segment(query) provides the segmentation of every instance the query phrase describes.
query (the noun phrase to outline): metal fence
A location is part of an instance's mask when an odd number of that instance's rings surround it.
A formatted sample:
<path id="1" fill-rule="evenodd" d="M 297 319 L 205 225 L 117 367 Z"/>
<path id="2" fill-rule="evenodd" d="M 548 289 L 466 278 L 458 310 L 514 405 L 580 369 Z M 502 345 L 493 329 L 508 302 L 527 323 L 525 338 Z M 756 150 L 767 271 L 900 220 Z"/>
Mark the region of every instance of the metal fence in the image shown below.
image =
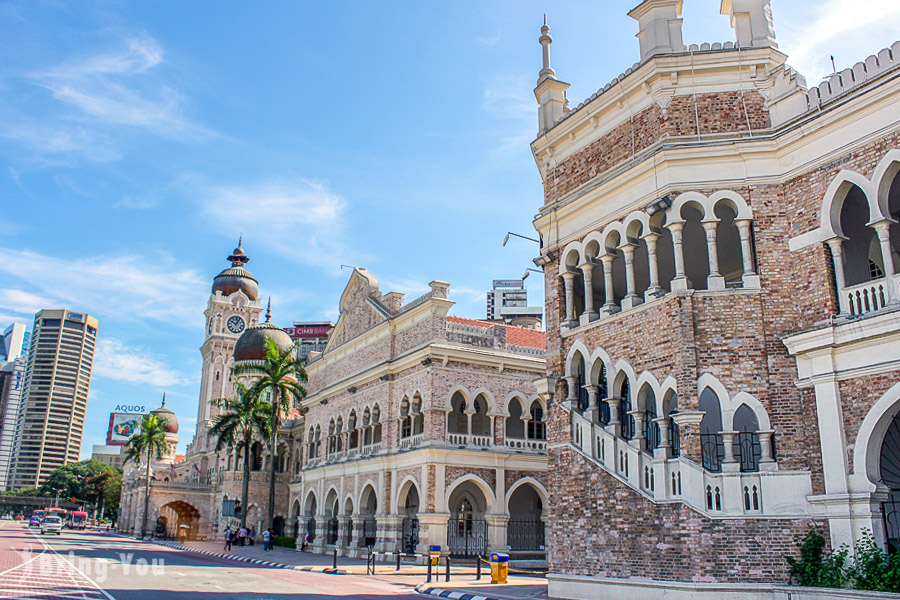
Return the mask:
<path id="1" fill-rule="evenodd" d="M 471 558 L 486 554 L 488 538 L 486 521 L 467 518 L 458 518 L 449 520 L 448 526 L 447 545 L 451 557 L 460 558 Z"/>
<path id="2" fill-rule="evenodd" d="M 540 551 L 544 550 L 545 542 L 545 530 L 544 523 L 540 520 L 509 520 L 507 527 L 507 542 L 511 550 L 516 551 Z"/>

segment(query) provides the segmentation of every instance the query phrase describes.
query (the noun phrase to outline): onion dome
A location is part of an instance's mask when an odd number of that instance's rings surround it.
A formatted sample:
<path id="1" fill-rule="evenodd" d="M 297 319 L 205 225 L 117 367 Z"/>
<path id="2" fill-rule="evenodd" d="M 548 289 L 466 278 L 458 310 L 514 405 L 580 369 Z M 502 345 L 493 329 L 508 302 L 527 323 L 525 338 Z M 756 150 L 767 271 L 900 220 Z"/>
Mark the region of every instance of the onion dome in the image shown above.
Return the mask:
<path id="1" fill-rule="evenodd" d="M 161 407 L 154 410 L 150 413 L 161 419 L 165 419 L 166 423 L 165 429 L 167 433 L 177 434 L 179 426 L 176 414 L 165 406 L 165 395 L 164 393 Z"/>
<path id="2" fill-rule="evenodd" d="M 238 246 L 228 258 L 233 265 L 229 268 L 224 270 L 215 277 L 212 288 L 212 293 L 220 292 L 226 296 L 241 290 L 252 302 L 258 299 L 258 281 L 243 267 L 249 260 L 242 248 L 240 239 Z"/>
<path id="3" fill-rule="evenodd" d="M 246 329 L 235 344 L 233 354 L 234 362 L 258 360 L 266 360 L 266 338 L 272 339 L 280 352 L 290 349 L 294 344 L 292 338 L 283 330 L 270 322 L 271 312 L 271 299 L 269 299 L 265 322 Z"/>

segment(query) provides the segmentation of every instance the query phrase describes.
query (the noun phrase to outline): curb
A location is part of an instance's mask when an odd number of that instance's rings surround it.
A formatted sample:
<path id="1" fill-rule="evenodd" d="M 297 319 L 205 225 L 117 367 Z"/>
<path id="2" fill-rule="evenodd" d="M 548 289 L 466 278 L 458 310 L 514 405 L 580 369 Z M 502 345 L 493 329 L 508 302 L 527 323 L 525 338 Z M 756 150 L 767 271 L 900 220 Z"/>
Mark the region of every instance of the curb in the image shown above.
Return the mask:
<path id="1" fill-rule="evenodd" d="M 415 587 L 416 592 L 427 595 L 454 600 L 509 600 L 504 599 L 461 592 L 439 588 L 426 587 L 427 584 L 421 584 Z"/>
<path id="2" fill-rule="evenodd" d="M 347 575 L 346 571 L 339 569 L 336 570 L 330 567 L 317 567 L 293 565 L 258 559 L 249 557 L 210 551 L 192 548 L 164 541 L 156 541 L 154 543 L 171 548 L 215 557 L 228 559 L 276 568 L 307 572 L 312 572 L 339 575 Z"/>

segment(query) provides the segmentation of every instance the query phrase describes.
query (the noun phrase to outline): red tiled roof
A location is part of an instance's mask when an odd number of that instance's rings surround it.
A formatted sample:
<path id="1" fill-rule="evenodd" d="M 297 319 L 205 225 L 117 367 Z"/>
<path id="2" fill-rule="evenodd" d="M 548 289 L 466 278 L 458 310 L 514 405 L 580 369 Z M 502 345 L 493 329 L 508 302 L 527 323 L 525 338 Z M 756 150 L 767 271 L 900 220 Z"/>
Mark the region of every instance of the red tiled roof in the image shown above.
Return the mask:
<path id="1" fill-rule="evenodd" d="M 298 417 L 302 415 L 302 412 L 297 408 L 292 408 L 290 412 L 290 416 L 293 417 Z"/>
<path id="2" fill-rule="evenodd" d="M 546 335 L 544 331 L 511 326 L 507 326 L 506 338 L 506 342 L 510 344 L 540 349 L 546 349 Z"/>
<path id="3" fill-rule="evenodd" d="M 177 463 L 185 460 L 187 456 L 183 455 L 176 455 L 175 457 L 175 461 L 173 462 Z"/>
<path id="4" fill-rule="evenodd" d="M 542 349 L 546 349 L 546 335 L 544 331 L 530 329 L 485 321 L 452 316 L 446 316 L 447 321 L 468 325 L 487 328 L 500 327 L 506 327 L 506 343 L 514 345 Z"/>

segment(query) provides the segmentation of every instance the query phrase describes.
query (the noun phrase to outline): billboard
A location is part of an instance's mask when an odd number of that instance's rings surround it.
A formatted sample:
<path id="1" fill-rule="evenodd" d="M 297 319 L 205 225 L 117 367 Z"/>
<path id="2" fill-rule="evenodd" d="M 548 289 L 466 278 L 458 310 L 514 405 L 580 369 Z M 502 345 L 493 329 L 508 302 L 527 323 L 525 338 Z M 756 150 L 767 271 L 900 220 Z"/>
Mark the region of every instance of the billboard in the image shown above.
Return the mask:
<path id="1" fill-rule="evenodd" d="M 303 338 L 326 338 L 334 327 L 330 325 L 321 325 L 303 326 L 287 327 L 283 328 L 289 335 L 292 339 Z"/>
<path id="2" fill-rule="evenodd" d="M 135 413 L 127 413 L 115 412 L 110 414 L 109 426 L 106 441 L 107 445 L 113 445 L 122 446 L 126 445 L 130 437 L 139 430 L 141 420 L 143 415 Z"/>

